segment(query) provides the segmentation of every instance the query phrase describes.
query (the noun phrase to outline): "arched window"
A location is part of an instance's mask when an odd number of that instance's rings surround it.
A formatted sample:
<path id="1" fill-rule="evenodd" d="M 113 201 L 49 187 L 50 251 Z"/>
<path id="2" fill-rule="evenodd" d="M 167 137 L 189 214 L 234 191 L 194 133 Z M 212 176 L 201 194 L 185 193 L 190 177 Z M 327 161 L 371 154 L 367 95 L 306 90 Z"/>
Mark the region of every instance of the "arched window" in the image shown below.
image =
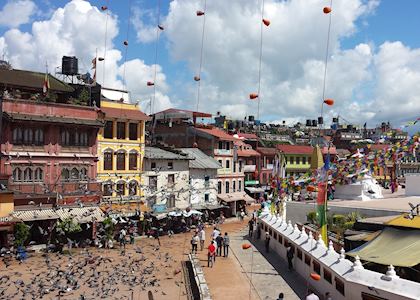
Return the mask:
<path id="1" fill-rule="evenodd" d="M 133 196 L 136 195 L 137 195 L 137 189 L 138 185 L 137 181 L 133 180 L 131 182 L 130 180 L 129 187 L 129 195 Z"/>
<path id="2" fill-rule="evenodd" d="M 226 181 L 225 184 L 225 189 L 226 187 L 225 192 L 228 193 L 229 193 L 229 187 L 230 189 L 229 184 L 230 184 L 229 181 Z"/>
<path id="3" fill-rule="evenodd" d="M 24 129 L 23 139 L 23 143 L 27 145 L 29 145 L 33 143 L 33 133 L 32 129 L 28 128 Z"/>
<path id="4" fill-rule="evenodd" d="M 72 168 L 70 176 L 71 181 L 72 180 L 78 180 L 79 178 L 79 170 L 76 168 Z"/>
<path id="5" fill-rule="evenodd" d="M 104 153 L 104 170 L 112 170 L 113 168 L 113 154 L 112 150 L 106 150 Z"/>
<path id="6" fill-rule="evenodd" d="M 61 180 L 64 181 L 68 181 L 70 177 L 70 173 L 68 169 L 67 168 L 63 168 L 61 174 Z"/>
<path id="7" fill-rule="evenodd" d="M 122 151 L 118 151 L 120 152 L 117 152 L 117 170 L 125 170 L 125 159 L 126 153 Z"/>
<path id="8" fill-rule="evenodd" d="M 117 195 L 121 195 L 124 196 L 125 194 L 125 182 L 123 181 L 119 181 L 116 186 L 116 191 Z"/>
<path id="9" fill-rule="evenodd" d="M 130 151 L 129 156 L 129 170 L 137 170 L 137 161 L 138 155 L 137 151 Z"/>
<path id="10" fill-rule="evenodd" d="M 85 168 L 81 168 L 80 173 L 80 179 L 83 180 L 87 180 L 87 169 Z"/>
<path id="11" fill-rule="evenodd" d="M 35 130 L 34 135 L 34 141 L 35 145 L 43 145 L 44 141 L 44 134 L 43 129 L 38 128 L 38 129 Z"/>
<path id="12" fill-rule="evenodd" d="M 103 184 L 103 196 L 112 196 L 112 183 L 110 182 L 105 182 L 107 183 Z"/>
<path id="13" fill-rule="evenodd" d="M 15 168 L 13 171 L 13 181 L 18 182 L 22 181 L 22 170 L 19 168 Z"/>
<path id="14" fill-rule="evenodd" d="M 27 167 L 24 171 L 24 181 L 29 182 L 31 182 L 33 178 L 33 172 L 31 168 Z"/>
<path id="15" fill-rule="evenodd" d="M 41 182 L 39 181 L 43 181 L 43 170 L 40 168 L 36 168 L 34 174 L 35 174 L 34 177 L 34 181 Z"/>

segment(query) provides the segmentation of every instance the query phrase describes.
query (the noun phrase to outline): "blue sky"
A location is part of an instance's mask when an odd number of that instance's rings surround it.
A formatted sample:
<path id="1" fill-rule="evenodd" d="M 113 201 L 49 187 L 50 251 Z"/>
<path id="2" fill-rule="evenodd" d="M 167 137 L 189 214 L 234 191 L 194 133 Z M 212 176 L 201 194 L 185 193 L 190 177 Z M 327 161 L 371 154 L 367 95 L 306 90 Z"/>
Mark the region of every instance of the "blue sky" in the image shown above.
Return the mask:
<path id="1" fill-rule="evenodd" d="M 333 4 L 332 35 L 327 83 L 327 94 L 336 100 L 336 105 L 327 111 L 328 117 L 342 113 L 350 121 L 374 125 L 383 120 L 389 120 L 399 125 L 416 117 L 420 109 L 420 58 L 419 19 L 420 1 L 414 0 L 397 1 L 389 0 L 335 0 Z M 131 82 L 126 85 L 136 99 L 150 99 L 151 90 L 144 87 L 154 70 L 155 45 L 154 34 L 157 0 L 92 0 L 88 6 L 80 4 L 84 1 L 73 0 L 74 8 L 70 9 L 70 1 L 56 0 L 0 0 L 0 17 L 6 6 L 20 2 L 25 6 L 6 15 L 15 15 L 19 22 L 0 20 L 0 51 L 19 68 L 42 69 L 40 55 L 57 64 L 61 55 L 78 55 L 85 66 L 96 48 L 104 47 L 104 14 L 99 8 L 107 2 L 115 24 L 109 24 L 110 29 L 118 30 L 118 35 L 107 46 L 114 56 L 107 59 L 107 86 L 121 87 L 121 68 L 126 65 Z M 265 16 L 271 19 L 271 26 L 264 29 L 264 42 L 261 102 L 261 119 L 268 121 L 282 121 L 293 122 L 317 117 L 322 83 L 319 74 L 323 73 L 323 60 L 328 16 L 322 14 L 322 7 L 329 4 L 329 0 L 294 0 L 286 1 L 266 0 Z M 247 95 L 256 90 L 256 80 L 260 23 L 258 0 L 209 0 L 201 90 L 201 109 L 214 113 L 218 110 L 234 119 L 256 113 L 256 102 L 250 102 Z M 188 109 L 195 108 L 197 85 L 192 79 L 197 69 L 202 19 L 195 17 L 195 11 L 201 7 L 204 0 L 160 0 L 162 22 L 166 27 L 160 39 L 157 64 L 160 81 L 157 85 L 159 109 L 175 106 Z M 57 41 L 46 50 L 43 46 L 43 37 L 38 36 L 40 29 L 47 38 L 60 40 L 62 35 L 66 35 L 62 45 Z M 129 26 L 129 45 L 126 59 L 123 43 Z M 70 19 L 54 17 L 58 9 L 64 9 Z M 62 26 L 56 37 L 48 30 L 58 23 Z M 96 16 L 98 22 L 85 22 L 88 11 Z M 36 7 L 28 11 L 26 20 L 23 11 L 34 3 Z M 139 16 L 134 23 L 128 19 L 131 2 L 131 18 Z M 84 29 L 73 30 L 82 21 Z M 35 33 L 31 26 L 36 23 L 38 28 Z M 85 8 L 78 13 L 75 6 Z M 73 29 L 67 32 L 66 26 Z"/>

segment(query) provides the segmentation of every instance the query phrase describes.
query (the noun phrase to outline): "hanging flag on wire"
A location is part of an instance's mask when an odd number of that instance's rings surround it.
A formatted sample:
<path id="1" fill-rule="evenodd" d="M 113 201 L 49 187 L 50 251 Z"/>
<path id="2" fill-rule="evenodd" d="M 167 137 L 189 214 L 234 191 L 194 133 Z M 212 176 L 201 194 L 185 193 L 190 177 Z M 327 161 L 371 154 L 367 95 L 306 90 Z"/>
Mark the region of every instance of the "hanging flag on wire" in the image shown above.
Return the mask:
<path id="1" fill-rule="evenodd" d="M 97 57 L 96 57 L 92 59 L 92 69 L 94 69 L 93 80 L 93 85 L 96 85 L 96 67 Z"/>

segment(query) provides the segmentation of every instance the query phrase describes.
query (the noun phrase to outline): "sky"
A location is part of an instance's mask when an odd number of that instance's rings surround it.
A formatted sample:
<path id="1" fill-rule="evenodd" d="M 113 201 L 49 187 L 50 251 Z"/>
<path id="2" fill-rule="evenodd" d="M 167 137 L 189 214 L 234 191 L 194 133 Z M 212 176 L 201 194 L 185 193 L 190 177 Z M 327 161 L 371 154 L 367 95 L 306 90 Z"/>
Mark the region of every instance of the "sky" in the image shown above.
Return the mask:
<path id="1" fill-rule="evenodd" d="M 47 64 L 50 74 L 57 72 L 63 55 L 76 55 L 79 59 L 79 71 L 93 74 L 90 61 L 97 55 L 106 59 L 97 65 L 97 79 L 100 84 L 112 88 L 130 90 L 132 102 L 138 102 L 145 112 L 158 111 L 171 107 L 217 113 L 240 119 L 250 115 L 259 116 L 262 121 L 292 123 L 317 118 L 321 112 L 329 16 L 321 11 L 331 0 L 265 0 L 264 16 L 271 24 L 263 27 L 261 44 L 261 0 L 211 0 L 206 2 L 205 26 L 203 36 L 203 17 L 196 16 L 196 10 L 204 10 L 205 0 L 72 0 L 0 0 L 0 55 L 17 69 L 26 69 L 44 72 Z M 391 0 L 333 0 L 325 93 L 325 98 L 335 99 L 335 104 L 322 109 L 327 124 L 336 115 L 352 123 L 374 126 L 388 120 L 395 126 L 401 126 L 420 117 L 420 20 L 420 0 L 395 1 Z M 200 58 L 202 62 L 200 88 L 194 78 L 199 72 Z M 249 94 L 257 92 L 260 83 L 259 100 L 249 100 Z M 147 86 L 147 82 L 153 80 L 156 72 L 155 87 Z M 164 30 L 156 29 L 158 19 Z M 410 132 L 420 128 L 409 127 Z M 262 49 L 260 70 L 260 44 Z M 204 40 L 201 53 L 202 36 Z"/>

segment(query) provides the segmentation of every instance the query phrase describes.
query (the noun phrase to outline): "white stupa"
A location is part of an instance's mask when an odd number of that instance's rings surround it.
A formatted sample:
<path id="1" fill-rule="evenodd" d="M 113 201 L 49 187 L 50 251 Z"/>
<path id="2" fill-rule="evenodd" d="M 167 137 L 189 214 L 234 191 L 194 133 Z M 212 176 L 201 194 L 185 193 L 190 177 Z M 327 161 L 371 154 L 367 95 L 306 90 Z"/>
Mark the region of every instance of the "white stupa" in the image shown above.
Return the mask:
<path id="1" fill-rule="evenodd" d="M 334 197 L 339 199 L 350 200 L 358 200 L 365 201 L 375 199 L 380 199 L 384 198 L 382 194 L 382 190 L 381 186 L 377 183 L 376 179 L 369 175 L 364 175 L 363 179 L 359 179 L 354 183 L 342 185 L 337 185 Z"/>

